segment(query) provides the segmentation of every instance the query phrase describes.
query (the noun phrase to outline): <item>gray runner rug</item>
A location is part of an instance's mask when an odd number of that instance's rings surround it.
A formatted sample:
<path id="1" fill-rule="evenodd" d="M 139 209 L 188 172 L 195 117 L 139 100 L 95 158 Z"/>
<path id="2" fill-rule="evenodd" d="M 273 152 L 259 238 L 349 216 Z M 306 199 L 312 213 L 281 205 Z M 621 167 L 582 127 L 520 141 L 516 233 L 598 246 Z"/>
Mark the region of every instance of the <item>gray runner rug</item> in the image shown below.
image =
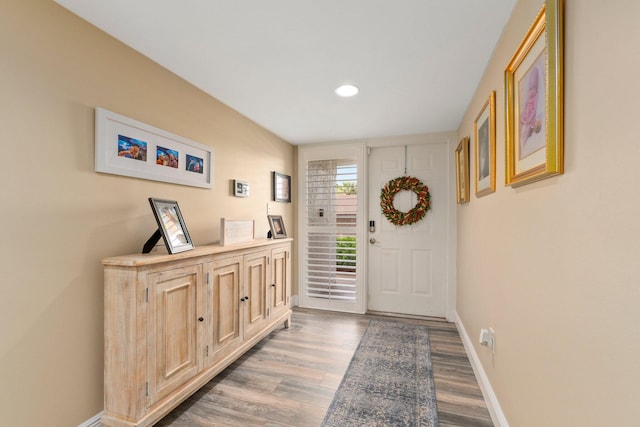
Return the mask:
<path id="1" fill-rule="evenodd" d="M 427 326 L 383 321 L 371 321 L 353 357 L 342 381 L 336 392 L 322 423 L 323 427 L 378 426 L 423 426 L 438 427 L 437 409 Z"/>

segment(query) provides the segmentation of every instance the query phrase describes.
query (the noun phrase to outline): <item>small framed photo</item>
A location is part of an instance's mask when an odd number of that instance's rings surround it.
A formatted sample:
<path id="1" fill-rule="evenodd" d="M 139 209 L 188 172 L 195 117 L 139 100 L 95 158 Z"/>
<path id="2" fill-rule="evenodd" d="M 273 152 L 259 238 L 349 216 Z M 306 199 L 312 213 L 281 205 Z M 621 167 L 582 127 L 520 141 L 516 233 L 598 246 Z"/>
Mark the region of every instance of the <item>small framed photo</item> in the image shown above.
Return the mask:
<path id="1" fill-rule="evenodd" d="M 239 197 L 248 197 L 249 195 L 249 184 L 246 182 L 238 180 L 233 180 L 234 196 Z"/>
<path id="2" fill-rule="evenodd" d="M 496 170 L 496 145 L 495 112 L 496 108 L 495 101 L 495 91 L 492 91 L 489 97 L 482 108 L 474 123 L 475 151 L 475 189 L 476 197 L 480 197 L 495 192 Z"/>
<path id="3" fill-rule="evenodd" d="M 163 239 L 169 253 L 172 254 L 194 249 L 194 246 L 177 202 L 169 200 L 164 200 L 153 198 L 149 198 L 149 200 L 153 213 L 158 225 L 158 229 Z"/>
<path id="4" fill-rule="evenodd" d="M 563 31 L 562 0 L 546 0 L 526 35 L 505 70 L 506 118 L 506 159 L 505 184 L 515 187 L 563 173 L 564 150 L 563 145 Z"/>
<path id="5" fill-rule="evenodd" d="M 278 215 L 268 215 L 268 219 L 271 231 L 271 237 L 275 239 L 288 237 L 287 235 L 282 216 Z"/>
<path id="6" fill-rule="evenodd" d="M 272 174 L 273 176 L 273 200 L 279 202 L 291 202 L 291 177 L 288 175 L 282 174 L 274 171 Z"/>
<path id="7" fill-rule="evenodd" d="M 457 204 L 463 204 L 468 203 L 470 199 L 470 192 L 469 185 L 470 187 L 469 166 L 469 137 L 465 137 L 460 142 L 456 149 L 455 156 L 456 162 Z"/>

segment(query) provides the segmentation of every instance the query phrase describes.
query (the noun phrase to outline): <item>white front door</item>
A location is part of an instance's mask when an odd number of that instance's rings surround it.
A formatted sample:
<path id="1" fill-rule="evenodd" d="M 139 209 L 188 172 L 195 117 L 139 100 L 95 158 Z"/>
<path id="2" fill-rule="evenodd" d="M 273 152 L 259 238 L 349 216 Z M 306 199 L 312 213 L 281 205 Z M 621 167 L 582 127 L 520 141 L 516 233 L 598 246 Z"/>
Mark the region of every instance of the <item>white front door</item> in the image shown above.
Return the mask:
<path id="1" fill-rule="evenodd" d="M 375 221 L 375 232 L 368 232 L 368 311 L 442 317 L 447 316 L 448 228 L 448 213 L 449 197 L 447 175 L 448 149 L 445 143 L 370 148 L 368 173 L 369 195 L 369 220 Z M 389 180 L 405 175 L 406 168 L 406 175 L 416 177 L 428 186 L 431 197 L 431 209 L 422 220 L 411 225 L 395 226 L 382 213 L 380 206 L 380 191 Z M 394 206 L 400 211 L 407 212 L 415 206 L 417 198 L 415 193 L 403 190 L 394 197 Z"/>

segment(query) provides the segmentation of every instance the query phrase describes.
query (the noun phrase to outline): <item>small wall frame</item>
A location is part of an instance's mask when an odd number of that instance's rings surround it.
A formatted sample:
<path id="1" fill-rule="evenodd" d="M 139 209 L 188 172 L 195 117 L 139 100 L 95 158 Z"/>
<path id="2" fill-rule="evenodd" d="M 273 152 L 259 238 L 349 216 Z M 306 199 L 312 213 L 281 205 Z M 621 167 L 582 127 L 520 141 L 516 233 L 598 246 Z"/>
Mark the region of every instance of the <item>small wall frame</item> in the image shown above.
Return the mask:
<path id="1" fill-rule="evenodd" d="M 249 196 L 249 183 L 244 181 L 237 180 L 233 180 L 233 193 L 235 197 L 241 197 L 245 198 Z"/>
<path id="2" fill-rule="evenodd" d="M 279 202 L 291 202 L 291 176 L 280 173 L 274 171 L 272 174 L 273 200 Z"/>

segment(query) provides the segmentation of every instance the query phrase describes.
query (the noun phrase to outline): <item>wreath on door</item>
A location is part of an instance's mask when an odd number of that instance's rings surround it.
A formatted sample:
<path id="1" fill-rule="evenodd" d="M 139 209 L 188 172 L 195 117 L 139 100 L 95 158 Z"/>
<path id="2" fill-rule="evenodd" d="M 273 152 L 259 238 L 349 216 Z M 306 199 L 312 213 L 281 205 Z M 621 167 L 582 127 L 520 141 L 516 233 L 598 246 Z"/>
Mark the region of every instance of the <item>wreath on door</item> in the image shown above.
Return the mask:
<path id="1" fill-rule="evenodd" d="M 414 224 L 422 219 L 431 207 L 431 198 L 428 187 L 421 182 L 418 178 L 413 177 L 403 176 L 391 180 L 385 184 L 381 191 L 380 200 L 380 206 L 385 217 L 392 223 L 398 226 Z M 416 205 L 409 211 L 405 213 L 398 210 L 394 207 L 394 197 L 401 191 L 411 191 L 415 193 L 418 199 Z"/>

